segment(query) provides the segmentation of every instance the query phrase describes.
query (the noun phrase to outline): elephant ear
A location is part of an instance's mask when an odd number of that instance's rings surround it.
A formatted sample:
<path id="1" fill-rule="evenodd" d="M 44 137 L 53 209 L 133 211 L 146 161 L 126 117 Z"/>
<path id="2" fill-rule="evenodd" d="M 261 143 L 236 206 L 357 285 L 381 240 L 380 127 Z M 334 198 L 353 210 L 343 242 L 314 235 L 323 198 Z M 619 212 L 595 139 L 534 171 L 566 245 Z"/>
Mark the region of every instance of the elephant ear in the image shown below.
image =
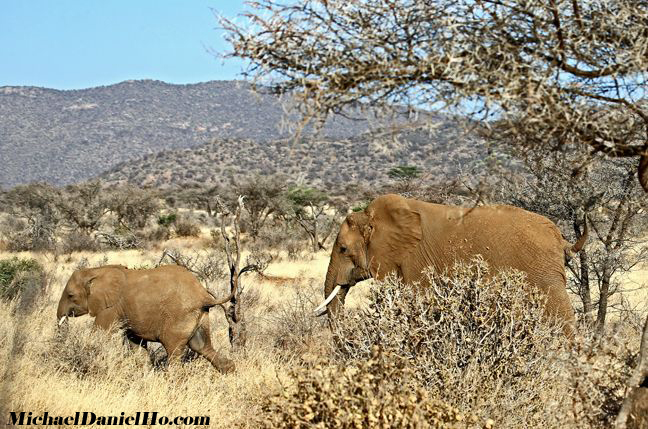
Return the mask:
<path id="1" fill-rule="evenodd" d="M 371 228 L 371 235 L 368 241 L 369 267 L 372 274 L 375 278 L 379 279 L 391 272 L 395 271 L 400 274 L 401 264 L 407 259 L 409 254 L 415 249 L 422 237 L 421 217 L 419 213 L 411 208 L 406 199 L 397 195 L 385 195 L 374 200 L 366 210 Z"/>
<path id="2" fill-rule="evenodd" d="M 112 307 L 117 303 L 121 295 L 121 290 L 126 282 L 123 271 L 115 268 L 100 268 L 92 271 L 94 271 L 85 283 L 86 292 L 88 297 L 88 311 L 91 316 L 95 316 L 105 309 Z"/>

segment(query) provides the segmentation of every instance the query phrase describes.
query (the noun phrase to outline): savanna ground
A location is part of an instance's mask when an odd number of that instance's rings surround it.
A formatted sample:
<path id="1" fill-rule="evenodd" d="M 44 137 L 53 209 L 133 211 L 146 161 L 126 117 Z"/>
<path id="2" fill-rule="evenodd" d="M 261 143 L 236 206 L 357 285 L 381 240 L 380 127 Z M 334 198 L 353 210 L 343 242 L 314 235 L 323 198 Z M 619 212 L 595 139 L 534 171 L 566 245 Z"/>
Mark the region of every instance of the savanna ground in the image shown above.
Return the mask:
<path id="1" fill-rule="evenodd" d="M 253 273 L 243 277 L 245 313 L 249 334 L 246 350 L 234 354 L 230 352 L 226 322 L 221 309 L 217 306 L 210 311 L 214 347 L 230 355 L 238 364 L 235 373 L 221 375 L 204 358 L 174 365 L 166 370 L 153 368 L 146 350 L 127 350 L 120 336 L 91 331 L 92 319 L 88 316 L 72 319 L 67 327 L 56 329 L 56 305 L 67 280 L 77 267 L 124 263 L 130 268 L 152 267 L 159 263 L 164 248 L 173 248 L 186 253 L 209 251 L 210 243 L 204 231 L 201 237 L 173 238 L 143 250 L 80 252 L 58 255 L 46 252 L 0 252 L 0 259 L 14 257 L 35 259 L 45 268 L 46 290 L 32 302 L 26 304 L 17 299 L 10 302 L 0 301 L 0 366 L 4 374 L 0 387 L 0 398 L 5 417 L 10 410 L 66 416 L 78 411 L 91 411 L 98 415 L 133 415 L 139 411 L 156 411 L 165 416 L 209 416 L 211 427 L 256 427 L 263 426 L 308 427 L 355 427 L 320 423 L 316 426 L 308 422 L 318 411 L 309 412 L 309 401 L 327 402 L 326 392 L 337 388 L 343 404 L 362 402 L 366 391 L 355 384 L 355 374 L 383 377 L 385 387 L 395 383 L 387 374 L 402 380 L 402 386 L 410 386 L 408 373 L 392 361 L 368 360 L 358 353 L 354 372 L 348 373 L 338 369 L 339 358 L 330 360 L 334 345 L 324 318 L 314 318 L 311 311 L 321 300 L 329 253 L 323 250 L 315 254 L 304 252 L 295 260 L 282 252 L 270 263 L 263 276 Z M 526 427 L 587 427 L 593 423 L 586 419 L 574 424 L 575 417 L 560 419 L 546 417 L 557 412 L 599 414 L 591 420 L 604 428 L 611 420 L 605 402 L 623 397 L 622 385 L 638 349 L 638 330 L 630 323 L 616 324 L 610 321 L 607 334 L 615 343 L 596 352 L 584 342 L 577 347 L 581 351 L 534 368 L 546 375 L 521 384 L 506 374 L 493 385 L 479 381 L 479 361 L 474 368 L 460 366 L 462 374 L 445 384 L 479 397 L 475 400 L 462 400 L 462 391 L 419 390 L 427 381 L 415 380 L 416 387 L 403 392 L 374 390 L 380 394 L 367 400 L 386 403 L 397 397 L 395 410 L 427 409 L 421 404 L 433 404 L 420 426 L 413 417 L 408 427 Z M 646 315 L 648 267 L 639 265 L 627 277 L 625 283 L 629 291 L 626 295 L 637 317 Z M 366 307 L 370 299 L 372 280 L 353 287 L 347 299 L 347 308 L 359 310 Z M 211 289 L 224 296 L 227 280 L 211 285 Z M 355 414 L 372 413 L 370 403 L 352 409 Z M 374 427 L 391 427 L 390 417 L 381 419 Z M 588 388 L 600 382 L 601 389 L 587 398 Z M 417 361 L 407 368 L 421 373 L 420 365 L 430 361 Z M 485 362 L 482 369 L 485 374 L 495 369 L 494 364 Z M 444 401 L 440 408 L 427 400 L 428 391 L 433 400 Z M 300 394 L 281 396 L 300 385 Z M 373 427 L 370 420 L 360 420 L 360 427 Z M 479 392 L 481 385 L 500 393 Z M 289 423 L 285 414 L 302 416 Z M 343 377 L 331 384 L 321 379 Z M 391 413 L 385 404 L 379 413 Z M 331 402 L 329 412 L 341 403 Z M 492 404 L 508 397 L 508 403 Z M 443 416 L 432 422 L 430 415 Z M 338 401 L 332 392 L 330 401 Z M 349 412 L 343 405 L 339 412 Z M 502 412 L 492 412 L 496 405 Z M 570 360 L 568 365 L 556 363 Z M 355 392 L 363 398 L 353 398 Z M 404 397 L 405 405 L 397 401 Z"/>
<path id="2" fill-rule="evenodd" d="M 29 410 L 36 414 L 46 411 L 53 415 L 67 415 L 78 410 L 92 411 L 98 415 L 118 415 L 122 410 L 127 415 L 143 410 L 157 410 L 166 415 L 209 415 L 214 427 L 255 427 L 247 422 L 259 412 L 257 401 L 262 397 L 280 389 L 288 370 L 310 354 L 325 350 L 328 338 L 324 324 L 311 316 L 317 300 L 321 300 L 323 280 L 329 257 L 325 252 L 292 261 L 285 260 L 272 263 L 266 271 L 266 279 L 253 273 L 242 280 L 249 301 L 247 313 L 250 333 L 249 343 L 244 356 L 237 357 L 237 372 L 222 376 L 205 360 L 199 359 L 166 371 L 153 370 L 145 351 L 127 352 L 122 345 L 121 338 L 91 331 L 92 319 L 88 316 L 71 319 L 65 345 L 80 347 L 63 351 L 58 345 L 61 340 L 55 321 L 56 305 L 67 280 L 80 263 L 90 266 L 109 264 L 123 264 L 131 268 L 156 266 L 163 249 L 112 251 L 95 253 L 79 252 L 56 258 L 51 254 L 23 252 L 14 253 L 2 252 L 0 258 L 34 258 L 42 264 L 47 274 L 47 290 L 28 311 L 18 308 L 20 302 L 2 303 L 0 309 L 0 334 L 1 366 L 6 372 L 1 395 L 5 410 Z M 229 352 L 227 325 L 221 309 L 217 307 L 209 311 L 215 348 Z M 205 239 L 187 238 L 170 240 L 164 245 L 185 251 L 204 251 Z M 361 302 L 362 287 L 350 295 L 350 303 Z M 223 280 L 220 293 L 225 296 L 224 288 L 227 282 Z"/>

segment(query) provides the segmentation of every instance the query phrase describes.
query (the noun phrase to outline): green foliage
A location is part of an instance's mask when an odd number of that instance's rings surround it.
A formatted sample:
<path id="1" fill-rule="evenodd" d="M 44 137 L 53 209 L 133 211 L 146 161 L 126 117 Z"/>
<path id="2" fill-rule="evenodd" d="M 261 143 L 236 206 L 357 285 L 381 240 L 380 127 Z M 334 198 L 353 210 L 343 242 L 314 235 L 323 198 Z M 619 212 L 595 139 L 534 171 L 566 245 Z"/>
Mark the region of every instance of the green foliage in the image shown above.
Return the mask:
<path id="1" fill-rule="evenodd" d="M 294 187 L 288 190 L 286 197 L 292 204 L 295 208 L 302 208 L 311 205 L 316 206 L 328 200 L 328 196 L 323 192 L 317 189 L 308 187 L 299 187 Z"/>
<path id="2" fill-rule="evenodd" d="M 290 389 L 265 399 L 260 426 L 268 428 L 303 428 L 320 427 L 345 429 L 358 428 L 478 428 L 477 419 L 472 416 L 468 418 L 455 408 L 441 401 L 431 398 L 428 392 L 416 383 L 413 372 L 406 361 L 381 351 L 378 347 L 373 347 L 370 358 L 352 365 L 334 365 L 324 362 L 311 368 L 303 368 L 293 371 L 291 375 L 296 384 Z"/>
<path id="3" fill-rule="evenodd" d="M 21 259 L 14 257 L 10 259 L 0 260 L 0 298 L 6 300 L 10 300 L 24 294 L 29 295 L 34 295 L 40 292 L 44 288 L 45 282 L 45 275 L 43 267 L 34 259 Z"/>
<path id="4" fill-rule="evenodd" d="M 400 180 L 409 180 L 414 179 L 420 177 L 423 172 L 419 167 L 413 166 L 404 165 L 402 166 L 395 167 L 389 170 L 388 175 L 390 178 Z"/>
<path id="5" fill-rule="evenodd" d="M 168 214 L 163 214 L 159 215 L 158 220 L 158 224 L 165 227 L 169 227 L 175 223 L 177 219 L 177 215 L 174 213 L 170 213 Z"/>
<path id="6" fill-rule="evenodd" d="M 352 211 L 355 212 L 360 212 L 365 210 L 368 206 L 370 202 L 371 201 L 365 201 L 353 207 L 352 206 Z"/>

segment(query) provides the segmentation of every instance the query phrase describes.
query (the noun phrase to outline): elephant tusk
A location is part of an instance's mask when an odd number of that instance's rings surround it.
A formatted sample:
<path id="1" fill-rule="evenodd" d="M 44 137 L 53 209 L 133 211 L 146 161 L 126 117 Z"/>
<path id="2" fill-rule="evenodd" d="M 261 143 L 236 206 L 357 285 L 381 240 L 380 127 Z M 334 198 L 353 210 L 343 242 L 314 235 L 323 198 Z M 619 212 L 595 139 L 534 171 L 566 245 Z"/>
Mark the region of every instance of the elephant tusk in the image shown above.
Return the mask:
<path id="1" fill-rule="evenodd" d="M 320 312 L 326 308 L 326 307 L 333 299 L 337 294 L 340 291 L 341 287 L 340 285 L 337 285 L 331 293 L 314 311 L 315 314 L 319 314 Z"/>
<path id="2" fill-rule="evenodd" d="M 62 316 L 58 322 L 58 326 L 61 326 L 65 320 L 66 320 L 67 316 Z"/>

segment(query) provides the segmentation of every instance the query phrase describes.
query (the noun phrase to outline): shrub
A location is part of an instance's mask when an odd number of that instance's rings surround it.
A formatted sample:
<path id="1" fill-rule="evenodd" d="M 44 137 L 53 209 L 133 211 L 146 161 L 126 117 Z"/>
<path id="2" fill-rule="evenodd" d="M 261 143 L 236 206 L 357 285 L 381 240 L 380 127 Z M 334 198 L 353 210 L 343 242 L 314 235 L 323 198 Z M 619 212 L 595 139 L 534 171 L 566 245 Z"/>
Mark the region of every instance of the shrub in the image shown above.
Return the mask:
<path id="1" fill-rule="evenodd" d="M 302 368 L 290 373 L 296 385 L 279 394 L 268 397 L 262 407 L 264 413 L 258 425 L 269 428 L 305 428 L 312 427 L 341 428 L 463 428 L 479 427 L 474 416 L 467 418 L 455 408 L 441 401 L 431 398 L 428 392 L 416 383 L 416 378 L 405 360 L 381 352 L 378 347 L 373 347 L 370 358 L 353 366 L 318 364 L 312 368 Z"/>
<path id="2" fill-rule="evenodd" d="M 199 226 L 190 220 L 183 219 L 176 221 L 175 226 L 175 231 L 178 236 L 183 237 L 196 237 L 200 236 L 201 231 Z"/>
<path id="3" fill-rule="evenodd" d="M 562 365 L 566 370 L 566 378 L 569 382 L 569 397 L 571 401 L 571 412 L 568 418 L 574 427 L 591 428 L 605 428 L 614 427 L 614 422 L 621 408 L 626 392 L 626 384 L 634 367 L 636 366 L 638 354 L 638 344 L 641 332 L 628 323 L 623 323 L 621 328 L 608 331 L 603 338 L 597 338 L 591 334 L 579 339 L 575 344 Z M 630 337 L 634 341 L 627 341 Z"/>
<path id="4" fill-rule="evenodd" d="M 284 242 L 284 248 L 287 253 L 288 259 L 292 261 L 298 260 L 305 249 L 305 242 L 295 238 L 290 238 Z"/>
<path id="5" fill-rule="evenodd" d="M 323 341 L 316 336 L 326 329 L 322 318 L 313 317 L 313 309 L 318 303 L 311 299 L 316 296 L 314 289 L 321 289 L 319 282 L 311 281 L 307 288 L 296 284 L 295 293 L 286 292 L 282 295 L 286 297 L 279 302 L 275 311 L 269 312 L 268 318 L 267 331 L 268 342 L 272 342 L 279 351 L 290 358 L 301 355 L 306 352 L 312 352 L 316 343 Z"/>
<path id="6" fill-rule="evenodd" d="M 80 252 L 87 251 L 94 252 L 99 250 L 99 245 L 91 235 L 75 230 L 70 232 L 65 236 L 63 238 L 61 242 L 61 251 L 64 253 Z"/>
<path id="7" fill-rule="evenodd" d="M 156 242 L 168 240 L 170 237 L 170 229 L 164 226 L 160 226 L 153 229 L 147 234 L 146 239 L 149 241 Z"/>
<path id="8" fill-rule="evenodd" d="M 176 222 L 178 216 L 174 213 L 170 213 L 168 214 L 163 214 L 159 215 L 158 220 L 158 224 L 165 227 L 169 227 Z"/>
<path id="9" fill-rule="evenodd" d="M 371 201 L 364 201 L 353 207 L 352 206 L 352 211 L 355 212 L 360 212 L 365 210 L 368 206 L 370 202 Z"/>
<path id="10" fill-rule="evenodd" d="M 81 379 L 99 377 L 116 371 L 123 370 L 130 363 L 128 349 L 124 344 L 122 332 L 108 333 L 100 330 L 82 329 L 71 331 L 72 327 L 67 323 L 59 328 L 49 348 L 44 351 L 44 358 L 53 363 L 54 368 L 59 372 L 71 374 Z"/>
<path id="11" fill-rule="evenodd" d="M 115 233 L 98 232 L 96 235 L 98 241 L 106 247 L 120 250 L 141 248 L 142 244 L 142 238 L 137 234 L 127 231 L 115 231 Z"/>
<path id="12" fill-rule="evenodd" d="M 50 226 L 44 223 L 37 221 L 29 224 L 14 218 L 7 219 L 3 228 L 7 237 L 7 250 L 15 252 L 24 251 L 43 251 L 54 250 L 56 241 L 55 236 L 55 230 Z"/>
<path id="13" fill-rule="evenodd" d="M 0 260 L 0 298 L 8 301 L 20 296 L 21 303 L 27 304 L 32 302 L 41 292 L 45 290 L 47 284 L 46 277 L 43 267 L 34 259 L 20 259 L 15 257 L 10 259 Z"/>
<path id="14" fill-rule="evenodd" d="M 553 368 L 562 351 L 561 344 L 564 337 L 560 327 L 543 320 L 543 300 L 537 291 L 530 290 L 522 273 L 511 272 L 490 276 L 484 261 L 477 260 L 469 264 L 457 264 L 451 276 L 427 271 L 430 287 L 418 288 L 404 285 L 396 278 L 388 278 L 371 290 L 369 309 L 348 313 L 338 324 L 337 353 L 344 362 L 369 358 L 373 346 L 378 345 L 407 360 L 414 371 L 415 378 L 435 396 L 441 397 L 464 410 L 471 410 L 484 418 L 494 417 L 505 427 L 519 427 L 560 426 L 555 420 L 554 408 L 559 406 L 566 388 L 560 372 Z"/>

